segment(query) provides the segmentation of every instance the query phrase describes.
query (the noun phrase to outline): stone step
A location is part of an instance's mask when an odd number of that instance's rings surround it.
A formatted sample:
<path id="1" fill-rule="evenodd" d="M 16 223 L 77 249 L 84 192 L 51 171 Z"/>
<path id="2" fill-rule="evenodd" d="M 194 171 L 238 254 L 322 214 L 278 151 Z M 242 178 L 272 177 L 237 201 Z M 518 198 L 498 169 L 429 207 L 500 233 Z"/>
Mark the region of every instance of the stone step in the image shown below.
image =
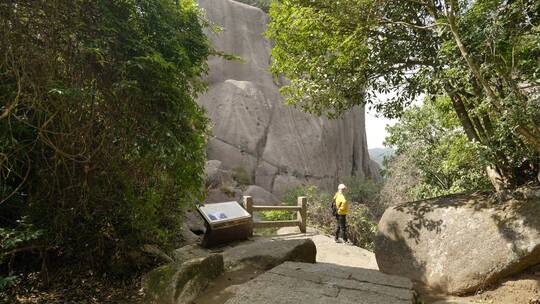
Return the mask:
<path id="1" fill-rule="evenodd" d="M 414 294 L 412 282 L 408 279 L 397 276 L 387 275 L 376 270 L 322 263 L 313 264 L 293 262 L 285 262 L 252 280 L 233 289 L 235 295 L 226 302 L 226 304 L 241 304 L 245 303 L 260 304 L 274 304 L 301 303 L 318 304 L 328 303 L 393 304 L 401 304 L 414 303 L 415 294 Z"/>

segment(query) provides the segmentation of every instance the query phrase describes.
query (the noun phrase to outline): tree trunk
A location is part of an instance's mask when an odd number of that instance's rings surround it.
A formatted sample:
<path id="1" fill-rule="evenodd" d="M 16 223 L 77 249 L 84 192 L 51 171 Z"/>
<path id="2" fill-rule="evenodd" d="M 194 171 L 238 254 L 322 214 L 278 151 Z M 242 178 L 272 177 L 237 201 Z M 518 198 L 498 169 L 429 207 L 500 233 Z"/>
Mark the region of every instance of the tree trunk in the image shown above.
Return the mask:
<path id="1" fill-rule="evenodd" d="M 456 8 L 456 4 L 454 0 L 450 0 L 446 11 L 450 30 L 459 49 L 469 68 L 486 93 L 489 100 L 498 111 L 502 110 L 502 105 L 494 92 L 486 80 L 482 75 L 478 65 L 473 61 L 461 39 L 461 38 L 457 29 L 454 12 Z M 528 141 L 539 154 L 540 152 L 540 141 L 526 126 L 518 125 L 516 131 Z"/>
<path id="2" fill-rule="evenodd" d="M 508 179 L 504 177 L 496 167 L 487 166 L 486 168 L 486 172 L 489 179 L 496 191 L 497 192 L 504 191 L 502 190 L 508 189 L 509 185 Z"/>
<path id="3" fill-rule="evenodd" d="M 471 120 L 467 110 L 464 105 L 461 98 L 458 94 L 447 91 L 452 101 L 452 104 L 468 138 L 472 141 L 482 142 L 480 137 Z"/>

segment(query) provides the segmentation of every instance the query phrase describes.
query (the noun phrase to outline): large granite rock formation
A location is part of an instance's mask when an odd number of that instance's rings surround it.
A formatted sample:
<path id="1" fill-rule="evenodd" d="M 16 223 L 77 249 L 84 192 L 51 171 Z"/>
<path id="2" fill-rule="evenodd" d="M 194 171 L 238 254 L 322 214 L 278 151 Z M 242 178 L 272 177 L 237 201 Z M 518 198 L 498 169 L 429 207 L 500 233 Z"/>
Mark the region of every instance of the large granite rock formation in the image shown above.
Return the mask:
<path id="1" fill-rule="evenodd" d="M 231 0 L 199 0 L 200 7 L 204 9 L 209 20 L 223 28 L 221 33 L 208 33 L 215 48 L 224 52 L 240 56 L 243 61 L 227 61 L 221 58 L 213 57 L 209 59 L 210 72 L 208 76 L 209 86 L 208 92 L 199 98 L 199 103 L 206 108 L 213 125 L 213 135 L 208 146 L 208 158 L 221 161 L 225 169 L 241 168 L 247 172 L 251 182 L 266 189 L 279 197 L 289 188 L 304 184 L 313 184 L 328 188 L 334 187 L 340 177 L 353 175 L 378 177 L 378 172 L 370 162 L 366 142 L 364 108 L 358 107 L 345 114 L 342 119 L 336 120 L 314 117 L 303 113 L 293 107 L 285 106 L 279 92 L 279 84 L 268 71 L 270 59 L 270 43 L 261 35 L 265 30 L 268 19 L 266 14 L 259 9 Z"/>
<path id="2" fill-rule="evenodd" d="M 448 196 L 429 200 L 405 204 L 387 209 L 379 224 L 379 233 L 376 239 L 376 257 L 380 270 L 387 273 L 405 276 L 440 291 L 453 294 L 460 294 L 473 292 L 493 283 L 499 279 L 520 272 L 526 268 L 540 263 L 540 189 L 530 189 L 519 194 L 519 199 L 512 198 L 502 202 L 494 201 L 482 194 Z"/>

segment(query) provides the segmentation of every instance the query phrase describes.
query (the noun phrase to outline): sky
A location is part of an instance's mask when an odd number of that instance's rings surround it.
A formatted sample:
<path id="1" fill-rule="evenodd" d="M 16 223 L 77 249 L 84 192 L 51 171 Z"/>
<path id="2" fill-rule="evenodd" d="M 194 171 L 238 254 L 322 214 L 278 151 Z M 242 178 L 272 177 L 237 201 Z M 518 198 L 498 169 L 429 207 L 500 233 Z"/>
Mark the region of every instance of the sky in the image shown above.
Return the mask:
<path id="1" fill-rule="evenodd" d="M 366 133 L 368 145 L 368 149 L 377 148 L 382 148 L 384 139 L 388 133 L 385 130 L 386 125 L 390 124 L 391 125 L 395 124 L 398 120 L 392 120 L 385 118 L 380 115 L 376 118 L 375 111 L 366 109 Z"/>
<path id="2" fill-rule="evenodd" d="M 386 132 L 385 127 L 388 125 L 393 125 L 397 123 L 399 119 L 387 119 L 381 115 L 377 115 L 376 110 L 370 110 L 366 104 L 366 120 L 365 124 L 367 140 L 368 144 L 368 149 L 377 148 L 384 148 L 383 142 L 388 133 Z M 377 94 L 377 98 L 381 101 L 384 101 L 388 99 L 392 96 L 396 96 L 399 92 L 393 91 L 388 94 Z M 425 95 L 421 93 L 411 104 L 419 106 L 422 105 Z"/>

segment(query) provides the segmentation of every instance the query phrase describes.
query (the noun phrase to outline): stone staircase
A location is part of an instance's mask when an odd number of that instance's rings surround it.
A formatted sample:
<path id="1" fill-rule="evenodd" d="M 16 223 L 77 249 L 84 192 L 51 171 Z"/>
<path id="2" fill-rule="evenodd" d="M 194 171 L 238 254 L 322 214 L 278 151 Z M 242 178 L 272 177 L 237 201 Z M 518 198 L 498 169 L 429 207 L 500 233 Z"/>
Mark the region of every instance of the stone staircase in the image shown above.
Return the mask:
<path id="1" fill-rule="evenodd" d="M 317 247 L 317 263 L 313 264 L 308 263 L 288 262 L 281 264 L 243 284 L 230 287 L 229 291 L 235 294 L 224 303 L 229 304 L 239 304 L 243 303 L 266 304 L 307 303 L 311 304 L 328 303 L 399 304 L 414 303 L 415 297 L 412 283 L 409 279 L 397 276 L 387 275 L 379 272 L 373 253 L 358 247 L 337 243 L 328 237 L 309 230 L 307 234 L 297 233 L 294 228 L 280 229 L 278 239 L 288 239 L 311 238 Z"/>

